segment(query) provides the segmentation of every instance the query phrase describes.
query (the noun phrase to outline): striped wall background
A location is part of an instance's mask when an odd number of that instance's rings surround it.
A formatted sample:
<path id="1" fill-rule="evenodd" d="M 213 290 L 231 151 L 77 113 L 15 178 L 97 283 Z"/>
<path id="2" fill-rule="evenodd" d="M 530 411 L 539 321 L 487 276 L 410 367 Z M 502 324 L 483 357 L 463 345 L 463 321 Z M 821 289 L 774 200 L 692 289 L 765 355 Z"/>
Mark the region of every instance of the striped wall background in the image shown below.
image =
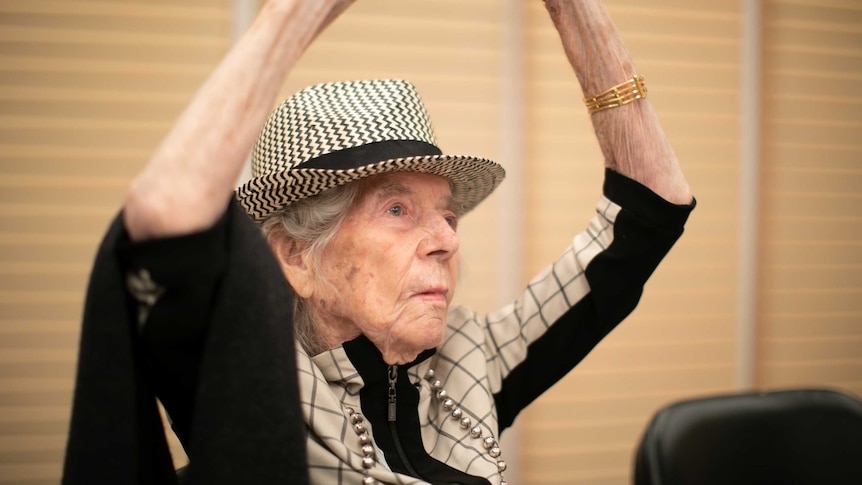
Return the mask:
<path id="1" fill-rule="evenodd" d="M 652 412 L 672 400 L 735 389 L 737 276 L 748 271 L 758 279 L 754 383 L 759 389 L 826 384 L 862 396 L 862 217 L 857 207 L 862 198 L 862 93 L 862 0 L 763 0 L 762 125 L 757 265 L 743 268 L 738 263 L 741 20 L 745 1 L 673 0 L 606 0 L 608 6 L 651 89 L 650 95 L 699 200 L 684 238 L 649 283 L 640 309 L 564 381 L 533 405 L 517 420 L 518 484 L 629 484 L 632 451 Z M 194 91 L 230 45 L 233 9 L 229 0 L 0 0 L 0 485 L 59 483 L 72 392 L 83 292 L 95 248 L 109 220 L 116 214 L 127 186 Z M 283 89 L 284 97 L 305 85 L 333 80 L 394 76 L 413 80 L 426 100 L 444 150 L 510 160 L 500 117 L 517 101 L 522 113 L 520 177 L 510 181 L 522 192 L 522 281 L 555 257 L 589 218 L 600 188 L 602 165 L 577 84 L 540 1 L 519 2 L 523 64 L 520 99 L 505 96 L 507 51 L 504 3 L 498 0 L 368 0 L 358 3 L 313 45 Z M 461 227 L 465 264 L 459 299 L 485 312 L 499 302 L 498 231 L 508 223 L 497 195 L 465 219 Z"/>

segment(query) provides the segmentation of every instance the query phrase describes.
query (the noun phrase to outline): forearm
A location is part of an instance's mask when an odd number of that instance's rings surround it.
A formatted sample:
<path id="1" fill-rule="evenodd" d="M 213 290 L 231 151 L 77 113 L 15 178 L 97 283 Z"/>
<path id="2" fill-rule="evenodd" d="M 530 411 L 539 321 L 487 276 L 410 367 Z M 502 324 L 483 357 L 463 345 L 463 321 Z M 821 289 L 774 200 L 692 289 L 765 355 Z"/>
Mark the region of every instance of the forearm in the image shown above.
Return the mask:
<path id="1" fill-rule="evenodd" d="M 675 155 L 654 112 L 648 98 L 618 107 L 599 111 L 590 116 L 607 167 L 640 182 L 670 202 L 683 204 L 691 202 L 692 195 Z M 592 96 L 629 79 L 637 73 L 633 61 L 607 11 L 599 0 L 545 0 L 545 4 L 558 31 L 567 57 L 575 72 L 585 96 Z"/>
<path id="2" fill-rule="evenodd" d="M 190 233 L 209 227 L 224 212 L 249 151 L 274 102 L 284 78 L 316 35 L 342 8 L 332 6 L 350 3 L 339 0 L 270 0 L 264 6 L 249 30 L 231 50 L 196 94 L 129 190 L 124 211 L 124 224 L 133 241 Z"/>

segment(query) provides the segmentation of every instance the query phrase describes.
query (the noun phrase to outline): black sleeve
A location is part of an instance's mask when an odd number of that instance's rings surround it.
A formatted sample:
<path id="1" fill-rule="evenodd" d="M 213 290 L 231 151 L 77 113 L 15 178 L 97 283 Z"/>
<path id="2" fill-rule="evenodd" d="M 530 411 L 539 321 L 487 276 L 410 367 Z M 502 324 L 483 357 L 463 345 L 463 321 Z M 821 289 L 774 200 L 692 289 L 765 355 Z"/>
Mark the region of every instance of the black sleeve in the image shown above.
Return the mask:
<path id="1" fill-rule="evenodd" d="M 615 222 L 613 243 L 590 263 L 585 272 L 595 299 L 596 320 L 599 325 L 599 335 L 605 335 L 634 310 L 640 299 L 646 282 L 682 234 L 688 218 L 697 203 L 693 200 L 690 204 L 674 204 L 662 198 L 640 183 L 611 170 L 606 170 L 604 188 L 606 197 L 622 207 Z"/>
<path id="2" fill-rule="evenodd" d="M 144 269 L 158 288 L 158 297 L 148 310 L 146 318 L 139 329 L 157 395 L 168 411 L 174 430 L 186 448 L 191 434 L 191 418 L 201 356 L 217 289 L 226 267 L 227 253 L 227 214 L 212 227 L 203 231 L 183 236 L 137 242 L 129 241 L 127 233 L 121 237 L 117 249 L 123 271 L 128 275 L 137 275 Z M 130 296 L 130 308 L 138 307 L 139 303 Z"/>

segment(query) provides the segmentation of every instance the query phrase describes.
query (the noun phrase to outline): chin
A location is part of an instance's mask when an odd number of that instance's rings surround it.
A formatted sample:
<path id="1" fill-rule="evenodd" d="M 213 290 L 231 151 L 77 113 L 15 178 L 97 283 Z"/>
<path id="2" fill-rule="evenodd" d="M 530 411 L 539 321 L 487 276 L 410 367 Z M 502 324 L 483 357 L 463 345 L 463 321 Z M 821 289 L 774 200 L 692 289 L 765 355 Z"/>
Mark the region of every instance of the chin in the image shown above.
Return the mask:
<path id="1" fill-rule="evenodd" d="M 387 353 L 385 352 L 383 356 L 386 363 L 390 365 L 401 365 L 411 362 L 417 358 L 419 354 L 426 350 L 438 348 L 443 342 L 445 332 L 441 329 L 440 331 L 433 334 L 428 334 L 423 339 L 412 342 L 408 345 L 405 345 L 401 348 Z"/>
<path id="2" fill-rule="evenodd" d="M 420 346 L 424 347 L 419 352 L 432 348 L 438 348 L 442 343 L 445 336 L 445 320 L 441 320 L 429 325 Z"/>

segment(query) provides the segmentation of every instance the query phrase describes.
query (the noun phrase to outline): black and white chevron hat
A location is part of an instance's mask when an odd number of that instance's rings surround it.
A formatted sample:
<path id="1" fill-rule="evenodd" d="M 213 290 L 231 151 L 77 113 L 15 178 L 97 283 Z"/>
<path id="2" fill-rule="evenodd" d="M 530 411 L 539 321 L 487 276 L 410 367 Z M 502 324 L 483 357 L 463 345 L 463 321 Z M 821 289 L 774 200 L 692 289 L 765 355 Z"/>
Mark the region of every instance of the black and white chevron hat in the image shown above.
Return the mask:
<path id="1" fill-rule="evenodd" d="M 399 171 L 420 172 L 443 176 L 451 181 L 453 198 L 461 204 L 463 213 L 471 210 L 491 193 L 503 180 L 506 171 L 498 164 L 488 159 L 467 156 L 443 155 L 438 147 L 427 112 L 413 85 L 403 80 L 369 80 L 322 84 L 307 88 L 290 97 L 273 112 L 265 125 L 253 150 L 252 161 L 252 179 L 239 187 L 236 196 L 247 212 L 258 222 L 295 201 L 320 193 L 327 189 L 377 174 Z"/>

